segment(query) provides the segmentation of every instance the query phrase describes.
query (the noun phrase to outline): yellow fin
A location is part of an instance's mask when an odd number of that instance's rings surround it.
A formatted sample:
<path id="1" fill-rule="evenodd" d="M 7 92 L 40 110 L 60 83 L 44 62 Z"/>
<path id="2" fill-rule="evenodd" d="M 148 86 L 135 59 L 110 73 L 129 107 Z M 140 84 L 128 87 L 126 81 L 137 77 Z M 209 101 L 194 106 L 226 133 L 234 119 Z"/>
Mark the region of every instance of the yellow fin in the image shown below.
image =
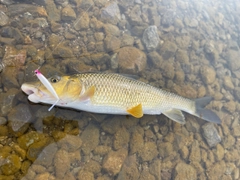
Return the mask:
<path id="1" fill-rule="evenodd" d="M 85 101 L 92 98 L 95 92 L 95 86 L 91 86 L 90 88 L 86 90 L 84 94 L 80 96 L 80 101 Z"/>
<path id="2" fill-rule="evenodd" d="M 127 110 L 128 113 L 137 118 L 141 118 L 143 116 L 142 105 L 140 104 Z"/>

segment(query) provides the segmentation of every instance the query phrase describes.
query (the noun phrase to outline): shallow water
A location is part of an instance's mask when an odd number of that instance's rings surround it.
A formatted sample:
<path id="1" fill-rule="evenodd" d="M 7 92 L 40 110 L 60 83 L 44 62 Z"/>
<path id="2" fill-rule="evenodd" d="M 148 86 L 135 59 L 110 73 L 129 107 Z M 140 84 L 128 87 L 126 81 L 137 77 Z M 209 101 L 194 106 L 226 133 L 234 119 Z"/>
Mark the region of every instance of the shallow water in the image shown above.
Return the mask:
<path id="1" fill-rule="evenodd" d="M 240 128 L 239 124 L 240 96 L 239 80 L 240 76 L 239 49 L 239 12 L 240 4 L 236 1 L 204 1 L 160 0 L 156 1 L 144 0 L 127 1 L 85 0 L 52 0 L 31 2 L 27 0 L 21 1 L 1 0 L 0 5 L 0 71 L 0 179 L 94 179 L 101 180 L 114 179 L 118 180 L 137 179 L 165 180 L 176 179 L 239 179 L 240 161 Z M 145 116 L 139 119 L 126 116 L 109 115 L 97 114 L 55 107 L 52 111 L 48 111 L 49 105 L 37 104 L 29 102 L 26 95 L 20 89 L 22 83 L 38 80 L 34 73 L 37 68 L 47 77 L 57 74 L 72 74 L 80 72 L 110 72 L 137 75 L 138 79 L 155 86 L 191 99 L 207 96 L 213 96 L 213 101 L 206 107 L 217 112 L 222 121 L 220 125 L 209 123 L 185 113 L 186 125 L 181 125 L 161 115 L 157 116 Z"/>

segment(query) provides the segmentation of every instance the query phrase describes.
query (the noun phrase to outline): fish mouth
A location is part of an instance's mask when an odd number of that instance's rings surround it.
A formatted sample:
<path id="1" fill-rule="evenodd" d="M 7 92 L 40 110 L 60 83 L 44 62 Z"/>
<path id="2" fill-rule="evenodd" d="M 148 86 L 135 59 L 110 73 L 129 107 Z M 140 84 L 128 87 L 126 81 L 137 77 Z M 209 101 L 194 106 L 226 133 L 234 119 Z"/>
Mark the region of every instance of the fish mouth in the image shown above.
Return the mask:
<path id="1" fill-rule="evenodd" d="M 24 83 L 21 87 L 22 91 L 28 95 L 28 99 L 32 102 L 37 103 L 39 103 L 41 98 L 45 95 L 43 92 L 36 87 L 30 84 L 28 84 Z"/>

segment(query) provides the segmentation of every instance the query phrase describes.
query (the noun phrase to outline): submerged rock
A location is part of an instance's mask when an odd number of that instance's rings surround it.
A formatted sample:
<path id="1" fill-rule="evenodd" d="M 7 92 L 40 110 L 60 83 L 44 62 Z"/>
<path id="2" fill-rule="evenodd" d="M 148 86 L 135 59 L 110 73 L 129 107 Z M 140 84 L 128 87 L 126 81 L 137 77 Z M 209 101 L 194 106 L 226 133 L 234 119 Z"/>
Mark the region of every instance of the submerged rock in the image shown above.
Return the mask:
<path id="1" fill-rule="evenodd" d="M 0 168 L 3 174 L 6 175 L 10 175 L 14 174 L 20 170 L 21 166 L 21 164 L 20 157 L 15 154 L 13 154 L 9 155 L 6 159 L 3 159 L 3 162 L 0 163 L 3 164 Z M 0 159 L 2 160 L 2 158 Z"/>
<path id="2" fill-rule="evenodd" d="M 204 83 L 208 85 L 208 84 L 212 84 L 215 80 L 216 76 L 216 73 L 214 69 L 208 66 L 203 66 L 200 68 L 200 72 L 203 82 L 204 80 Z"/>
<path id="3" fill-rule="evenodd" d="M 145 53 L 138 49 L 133 47 L 124 47 L 119 50 L 118 57 L 119 68 L 125 73 L 134 73 L 139 72 L 145 69 L 145 68 L 147 61 Z"/>
<path id="4" fill-rule="evenodd" d="M 215 146 L 220 142 L 221 142 L 221 138 L 218 133 L 217 130 L 212 123 L 206 123 L 206 124 L 202 126 L 203 130 L 203 135 L 207 142 L 210 147 L 214 147 Z"/>
<path id="5" fill-rule="evenodd" d="M 113 2 L 109 4 L 104 8 L 102 9 L 101 14 L 101 18 L 107 22 L 114 24 L 117 24 L 120 19 L 120 12 L 117 2 Z"/>
<path id="6" fill-rule="evenodd" d="M 2 11 L 0 11 L 0 26 L 4 26 L 8 24 L 9 20 L 8 16 Z"/>
<path id="7" fill-rule="evenodd" d="M 190 165 L 186 164 L 182 162 L 181 162 L 177 164 L 175 168 L 175 178 L 173 179 L 178 180 L 192 180 L 197 179 L 197 172 L 195 168 Z"/>
<path id="8" fill-rule="evenodd" d="M 160 41 L 160 39 L 157 31 L 157 27 L 155 26 L 150 26 L 146 29 L 145 30 L 143 34 L 143 39 L 142 39 L 148 51 L 151 51 L 155 49 L 158 45 Z"/>

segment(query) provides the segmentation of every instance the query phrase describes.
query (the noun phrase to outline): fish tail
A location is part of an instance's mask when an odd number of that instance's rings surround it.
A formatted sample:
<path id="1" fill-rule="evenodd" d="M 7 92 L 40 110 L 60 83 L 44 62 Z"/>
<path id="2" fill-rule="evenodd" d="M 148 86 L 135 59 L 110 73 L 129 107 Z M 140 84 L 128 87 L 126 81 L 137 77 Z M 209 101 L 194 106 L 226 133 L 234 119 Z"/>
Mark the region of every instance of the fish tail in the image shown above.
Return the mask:
<path id="1" fill-rule="evenodd" d="M 204 98 L 199 98 L 195 100 L 195 104 L 196 110 L 194 114 L 192 114 L 198 117 L 207 121 L 219 124 L 221 123 L 221 121 L 217 114 L 214 112 L 208 109 L 204 109 L 204 107 L 213 99 L 210 97 L 202 97 Z"/>

